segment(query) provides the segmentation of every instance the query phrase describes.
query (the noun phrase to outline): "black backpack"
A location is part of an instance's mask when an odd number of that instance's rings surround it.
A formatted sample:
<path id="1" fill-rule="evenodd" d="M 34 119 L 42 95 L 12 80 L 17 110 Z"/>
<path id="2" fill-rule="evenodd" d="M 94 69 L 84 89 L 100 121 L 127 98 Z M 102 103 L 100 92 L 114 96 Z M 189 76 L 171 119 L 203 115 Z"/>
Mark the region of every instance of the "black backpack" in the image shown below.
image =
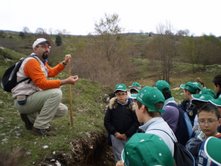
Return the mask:
<path id="1" fill-rule="evenodd" d="M 178 119 L 176 132 L 174 133 L 179 143 L 185 146 L 186 142 L 191 138 L 192 132 L 192 125 L 190 120 L 186 112 L 179 106 L 175 103 L 169 103 L 166 105 L 176 107 L 179 111 L 179 117 Z"/>
<path id="2" fill-rule="evenodd" d="M 22 82 L 28 80 L 32 80 L 29 78 L 25 78 L 19 81 L 17 81 L 17 72 L 18 72 L 20 67 L 22 63 L 26 58 L 21 58 L 20 60 L 11 66 L 7 69 L 6 70 L 3 75 L 1 82 L 1 86 L 3 89 L 4 90 L 8 92 L 12 92 L 10 91 L 18 84 Z M 34 56 L 30 56 L 32 57 L 36 59 Z"/>
<path id="3" fill-rule="evenodd" d="M 175 161 L 176 165 L 177 166 L 195 166 L 195 160 L 193 156 L 185 147 L 186 146 L 184 146 L 178 142 L 175 141 L 166 131 L 159 129 L 150 129 L 153 130 L 158 130 L 163 132 L 167 134 L 171 139 L 174 143 L 174 155 L 173 157 Z"/>

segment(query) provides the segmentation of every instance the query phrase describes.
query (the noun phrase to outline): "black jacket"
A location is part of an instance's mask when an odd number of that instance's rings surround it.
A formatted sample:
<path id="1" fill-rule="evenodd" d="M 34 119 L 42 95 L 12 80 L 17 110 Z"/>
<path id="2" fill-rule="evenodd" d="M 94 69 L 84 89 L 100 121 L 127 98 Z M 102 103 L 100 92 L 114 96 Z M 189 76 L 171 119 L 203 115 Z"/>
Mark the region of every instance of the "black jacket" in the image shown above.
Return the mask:
<path id="1" fill-rule="evenodd" d="M 138 129 L 139 123 L 136 116 L 135 111 L 134 109 L 133 111 L 133 103 L 131 99 L 129 99 L 127 104 L 125 105 L 123 105 L 117 102 L 116 98 L 112 99 L 114 100 L 108 107 L 105 114 L 104 121 L 104 125 L 108 132 L 109 133 L 114 135 L 116 131 L 122 134 L 126 134 L 127 137 L 131 137 Z"/>

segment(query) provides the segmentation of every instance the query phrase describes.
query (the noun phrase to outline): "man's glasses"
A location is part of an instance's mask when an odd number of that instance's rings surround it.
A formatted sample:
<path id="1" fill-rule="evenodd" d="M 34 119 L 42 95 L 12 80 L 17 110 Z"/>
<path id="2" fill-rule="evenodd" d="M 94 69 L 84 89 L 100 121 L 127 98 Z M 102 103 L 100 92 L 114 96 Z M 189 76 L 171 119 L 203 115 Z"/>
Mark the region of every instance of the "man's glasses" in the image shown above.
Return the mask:
<path id="1" fill-rule="evenodd" d="M 46 44 L 42 45 L 39 45 L 37 46 L 45 49 L 51 49 L 51 46 Z"/>

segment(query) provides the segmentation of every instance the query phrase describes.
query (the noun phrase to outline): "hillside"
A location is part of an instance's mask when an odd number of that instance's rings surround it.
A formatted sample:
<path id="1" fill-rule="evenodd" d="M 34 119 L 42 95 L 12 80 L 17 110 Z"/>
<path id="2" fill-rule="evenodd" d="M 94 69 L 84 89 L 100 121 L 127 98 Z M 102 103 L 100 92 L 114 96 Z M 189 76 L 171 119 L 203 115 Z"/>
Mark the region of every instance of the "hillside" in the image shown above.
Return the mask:
<path id="1" fill-rule="evenodd" d="M 100 162 L 100 165 L 104 165 L 103 161 L 107 162 L 112 160 L 111 156 L 107 157 L 110 159 L 105 159 L 106 147 L 107 149 L 105 131 L 103 125 L 104 108 L 106 104 L 104 101 L 104 94 L 110 92 L 110 88 L 105 87 L 97 82 L 84 79 L 80 77 L 80 81 L 70 89 L 70 86 L 62 86 L 63 96 L 63 101 L 70 109 L 70 105 L 72 102 L 73 126 L 71 126 L 70 115 L 54 120 L 52 124 L 56 131 L 56 137 L 36 137 L 26 130 L 18 112 L 13 105 L 13 100 L 10 93 L 5 92 L 0 88 L 0 98 L 0 123 L 1 121 L 0 134 L 1 147 L 0 152 L 1 160 L 5 161 L 9 158 L 11 161 L 18 160 L 15 165 L 19 164 L 23 166 L 38 165 L 45 165 L 54 164 L 59 162 L 63 165 L 82 165 L 82 162 L 89 165 Z M 1 46 L 0 51 L 1 64 L 0 67 L 0 77 L 1 77 L 5 69 L 10 65 L 22 57 L 24 57 L 26 52 L 30 51 L 30 48 L 19 47 L 17 44 L 23 42 L 24 46 L 26 42 L 22 40 L 15 42 L 13 38 L 12 40 L 17 47 L 14 49 L 10 44 Z M 67 75 L 67 69 L 58 76 L 58 78 L 65 78 Z M 94 153 L 97 153 L 98 162 L 95 160 Z M 70 92 L 73 96 L 73 100 L 70 102 Z M 92 145 L 94 148 L 90 149 Z"/>
<path id="2" fill-rule="evenodd" d="M 71 125 L 69 116 L 54 120 L 52 125 L 56 128 L 57 136 L 53 137 L 46 137 L 42 138 L 33 136 L 30 132 L 25 129 L 23 123 L 13 105 L 13 101 L 10 93 L 7 93 L 0 89 L 0 120 L 1 124 L 0 129 L 0 133 L 1 148 L 0 153 L 13 155 L 12 151 L 22 149 L 26 152 L 17 162 L 23 166 L 38 165 L 45 165 L 54 164 L 58 161 L 62 165 L 113 165 L 113 159 L 106 141 L 106 133 L 103 124 L 104 109 L 106 104 L 104 101 L 105 94 L 110 93 L 115 83 L 124 82 L 129 85 L 135 80 L 139 82 L 143 85 L 152 85 L 158 79 L 162 79 L 162 74 L 160 70 L 160 60 L 156 58 L 154 61 L 144 55 L 147 41 L 149 42 L 154 39 L 144 36 L 136 35 L 126 35 L 126 43 L 123 43 L 121 49 L 127 46 L 130 63 L 126 66 L 121 63 L 113 62 L 116 68 L 113 73 L 117 72 L 121 67 L 125 67 L 127 72 L 125 77 L 116 78 L 112 76 L 111 70 L 105 71 L 101 78 L 110 75 L 112 81 L 106 81 L 111 84 L 104 84 L 97 76 L 92 73 L 102 73 L 103 68 L 96 69 L 99 67 L 110 67 L 106 64 L 103 65 L 104 59 L 96 59 L 96 57 L 92 57 L 92 64 L 90 64 L 91 57 L 84 55 L 95 55 L 99 53 L 97 49 L 91 44 L 95 39 L 88 36 L 62 36 L 63 43 L 60 47 L 55 45 L 55 36 L 48 36 L 52 42 L 52 54 L 49 63 L 53 65 L 62 60 L 65 53 L 72 53 L 74 61 L 73 64 L 74 68 L 71 72 L 78 74 L 81 79 L 77 84 L 71 88 L 71 91 L 69 86 L 62 86 L 63 96 L 63 102 L 70 107 L 70 103 L 73 103 L 73 127 Z M 204 82 L 206 86 L 213 89 L 212 78 L 217 74 L 221 72 L 221 66 L 218 64 L 194 64 L 194 73 L 193 66 L 189 61 L 181 61 L 182 57 L 176 57 L 171 74 L 170 80 L 174 95 L 178 102 L 182 100 L 182 92 L 178 88 L 180 84 L 200 77 Z M 6 33 L 4 37 L 0 36 L 0 78 L 7 67 L 22 57 L 27 56 L 31 51 L 31 45 L 33 41 L 38 35 L 29 35 L 22 37 L 18 34 L 10 33 Z M 64 78 L 69 74 L 67 69 L 59 75 L 58 78 Z M 73 100 L 70 102 L 70 93 L 73 93 Z M 95 54 L 89 51 L 95 49 Z"/>

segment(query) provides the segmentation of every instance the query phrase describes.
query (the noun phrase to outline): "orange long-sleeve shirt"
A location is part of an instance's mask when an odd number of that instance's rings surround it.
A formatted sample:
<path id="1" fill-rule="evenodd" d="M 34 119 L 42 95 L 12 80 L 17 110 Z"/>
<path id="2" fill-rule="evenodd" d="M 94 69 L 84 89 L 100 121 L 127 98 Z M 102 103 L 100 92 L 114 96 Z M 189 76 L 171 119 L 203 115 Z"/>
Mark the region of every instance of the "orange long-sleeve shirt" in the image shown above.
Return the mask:
<path id="1" fill-rule="evenodd" d="M 44 90 L 49 89 L 57 88 L 60 87 L 61 83 L 61 80 L 57 79 L 56 80 L 52 80 L 48 79 L 44 73 L 41 68 L 40 62 L 35 59 L 32 59 L 28 60 L 24 67 L 24 72 L 27 77 L 31 78 L 31 79 L 36 86 Z M 48 77 L 54 77 L 64 69 L 64 65 L 60 64 L 59 64 L 54 67 L 50 67 L 47 62 L 45 65 L 48 71 Z"/>

